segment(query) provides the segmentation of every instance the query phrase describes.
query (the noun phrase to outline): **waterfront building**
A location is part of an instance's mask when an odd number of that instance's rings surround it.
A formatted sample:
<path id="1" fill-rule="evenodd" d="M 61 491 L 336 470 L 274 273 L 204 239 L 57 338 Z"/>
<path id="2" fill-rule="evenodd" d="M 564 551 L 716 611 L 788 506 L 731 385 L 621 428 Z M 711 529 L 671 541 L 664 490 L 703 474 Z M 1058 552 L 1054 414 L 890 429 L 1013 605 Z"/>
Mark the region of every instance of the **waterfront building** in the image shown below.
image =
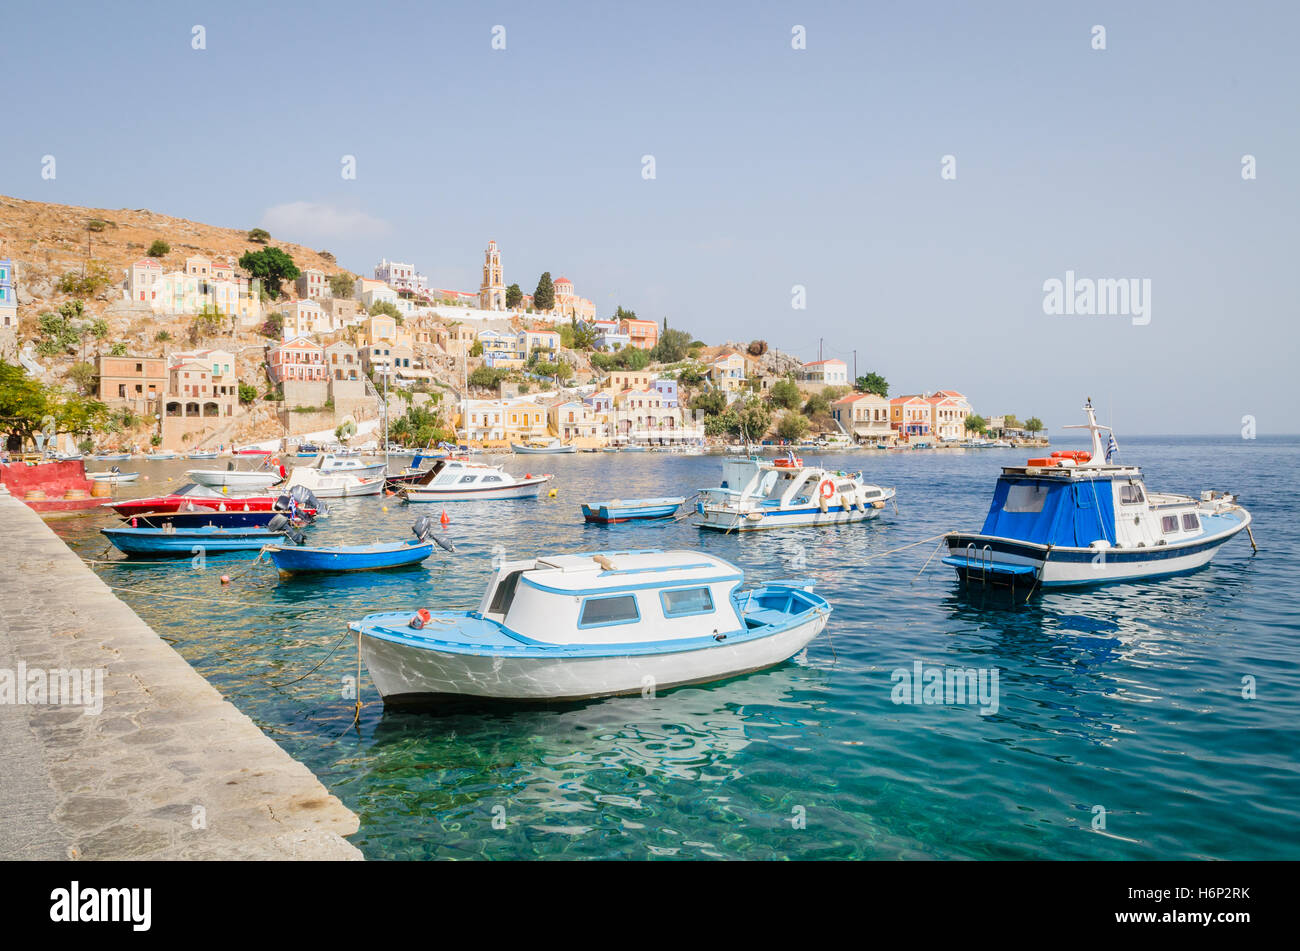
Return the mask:
<path id="1" fill-rule="evenodd" d="M 188 351 L 177 351 L 168 355 L 167 360 L 169 374 L 177 367 L 183 364 L 194 364 L 203 368 L 207 374 L 206 380 L 210 387 L 210 392 L 212 396 L 238 398 L 238 380 L 235 354 L 221 349 L 200 349 Z M 169 393 L 175 394 L 177 389 L 173 386 Z"/>
<path id="2" fill-rule="evenodd" d="M 650 386 L 657 377 L 657 373 L 647 370 L 634 370 L 612 369 L 608 377 L 603 381 L 602 386 L 617 392 L 628 389 L 643 389 Z"/>
<path id="3" fill-rule="evenodd" d="M 678 389 L 678 380 L 668 377 L 660 377 L 653 380 L 652 385 L 662 395 L 664 407 L 674 408 L 679 406 Z"/>
<path id="4" fill-rule="evenodd" d="M 510 442 L 523 442 L 548 438 L 546 408 L 529 398 L 485 400 L 466 399 L 461 402 L 461 425 L 465 438 L 473 443 L 504 445 Z"/>
<path id="5" fill-rule="evenodd" d="M 506 287 L 504 282 L 500 251 L 495 240 L 490 240 L 485 253 L 482 282 L 479 293 L 479 307 L 485 310 L 499 311 L 505 309 L 505 299 Z"/>
<path id="6" fill-rule="evenodd" d="M 16 287 L 14 263 L 8 259 L 0 259 L 0 357 L 9 359 L 17 354 L 17 330 L 18 324 Z"/>
<path id="7" fill-rule="evenodd" d="M 930 403 L 922 396 L 913 394 L 897 397 L 890 400 L 890 421 L 891 427 L 899 438 L 908 439 L 930 436 L 932 431 L 932 419 Z"/>
<path id="8" fill-rule="evenodd" d="M 889 439 L 893 433 L 891 422 L 891 402 L 886 398 L 872 393 L 851 393 L 831 403 L 831 416 L 840 426 L 841 430 L 861 442 L 875 442 Z"/>
<path id="9" fill-rule="evenodd" d="M 962 394 L 954 390 L 940 390 L 926 398 L 931 408 L 931 432 L 939 438 L 947 440 L 959 440 L 967 438 L 970 434 L 966 430 L 965 419 L 974 412 L 971 405 Z"/>
<path id="10" fill-rule="evenodd" d="M 563 400 L 547 407 L 549 429 L 565 443 L 576 443 L 583 448 L 589 448 L 606 443 L 603 423 L 592 406 L 581 400 Z"/>

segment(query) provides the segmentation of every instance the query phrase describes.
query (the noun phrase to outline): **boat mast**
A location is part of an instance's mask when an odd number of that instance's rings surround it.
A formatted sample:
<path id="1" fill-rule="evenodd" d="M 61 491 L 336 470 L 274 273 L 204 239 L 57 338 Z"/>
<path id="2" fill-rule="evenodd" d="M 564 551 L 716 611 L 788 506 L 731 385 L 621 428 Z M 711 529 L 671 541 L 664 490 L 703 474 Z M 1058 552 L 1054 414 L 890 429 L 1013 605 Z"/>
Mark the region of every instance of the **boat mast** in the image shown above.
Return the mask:
<path id="1" fill-rule="evenodd" d="M 1111 428 L 1097 423 L 1094 408 L 1089 397 L 1086 402 L 1084 409 L 1088 419 L 1088 424 L 1076 424 L 1066 425 L 1061 428 L 1082 429 L 1089 429 L 1092 445 L 1091 459 L 1092 463 L 1100 463 L 1105 461 L 1105 445 L 1100 437 L 1102 432 L 1112 432 Z"/>

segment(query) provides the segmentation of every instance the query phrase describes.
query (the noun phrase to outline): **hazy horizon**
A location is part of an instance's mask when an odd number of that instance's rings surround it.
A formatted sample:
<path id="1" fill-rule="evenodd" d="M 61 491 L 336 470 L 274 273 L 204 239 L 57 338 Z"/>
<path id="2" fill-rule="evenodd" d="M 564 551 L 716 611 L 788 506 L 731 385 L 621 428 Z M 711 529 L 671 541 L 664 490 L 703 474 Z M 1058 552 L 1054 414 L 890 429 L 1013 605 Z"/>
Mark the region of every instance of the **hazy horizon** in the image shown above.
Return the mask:
<path id="1" fill-rule="evenodd" d="M 1080 420 L 1085 396 L 1124 434 L 1239 436 L 1249 415 L 1262 438 L 1297 424 L 1282 411 L 1294 372 L 1295 269 L 1300 123 L 1294 38 L 1300 11 L 1284 4 L 1158 6 L 1005 4 L 987 11 L 950 3 L 862 10 L 849 3 L 749 4 L 731 11 L 674 3 L 627 9 L 588 3 L 426 9 L 417 4 L 143 4 L 119 8 L 54 3 L 6 11 L 9 147 L 0 153 L 0 194 L 83 206 L 150 210 L 231 228 L 267 227 L 276 238 L 334 252 L 340 265 L 368 277 L 381 257 L 412 263 L 435 286 L 476 292 L 487 240 L 501 245 L 506 280 L 531 293 L 542 270 L 568 277 L 605 317 L 619 304 L 714 343 L 758 338 L 809 361 L 822 354 L 886 377 L 892 393 L 960 389 L 982 415 L 1039 416 L 1054 434 Z M 1045 282 L 1135 280 L 1132 315 L 1086 316 L 1045 314 Z M 44 156 L 58 160 L 55 180 L 41 178 Z M 355 156 L 356 179 L 340 176 L 344 156 Z M 795 285 L 806 288 L 806 309 L 791 308 Z M 805 27 L 806 49 L 792 49 L 793 27 Z M 1094 25 L 1105 26 L 1105 49 L 1094 49 Z M 655 178 L 642 177 L 645 156 L 654 155 Z M 493 49 L 495 26 L 504 26 L 505 49 Z"/>

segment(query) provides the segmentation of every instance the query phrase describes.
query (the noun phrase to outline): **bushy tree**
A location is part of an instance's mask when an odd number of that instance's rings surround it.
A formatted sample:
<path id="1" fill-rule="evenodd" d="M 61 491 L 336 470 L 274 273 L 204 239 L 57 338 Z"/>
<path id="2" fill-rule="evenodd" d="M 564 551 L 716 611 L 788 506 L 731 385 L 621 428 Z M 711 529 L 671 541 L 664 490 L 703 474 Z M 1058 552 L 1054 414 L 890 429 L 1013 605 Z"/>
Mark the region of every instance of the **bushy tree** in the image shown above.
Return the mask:
<path id="1" fill-rule="evenodd" d="M 271 236 L 267 231 L 261 228 L 254 228 L 247 233 L 248 240 L 253 243 L 265 244 L 270 240 Z"/>
<path id="2" fill-rule="evenodd" d="M 682 330 L 665 328 L 662 332 L 655 347 L 650 351 L 653 361 L 663 363 L 674 363 L 684 359 L 688 356 L 691 340 L 691 335 Z"/>
<path id="3" fill-rule="evenodd" d="M 351 298 L 354 292 L 355 282 L 354 277 L 348 273 L 340 273 L 332 275 L 328 278 L 332 296 L 336 298 Z"/>
<path id="4" fill-rule="evenodd" d="M 858 392 L 875 394 L 884 397 L 888 397 L 889 386 L 884 377 L 877 373 L 873 372 L 858 377 L 854 387 Z"/>
<path id="5" fill-rule="evenodd" d="M 279 248 L 268 247 L 256 252 L 245 252 L 238 261 L 239 267 L 261 282 L 263 289 L 271 299 L 278 299 L 281 295 L 281 282 L 286 281 L 294 281 L 299 277 L 301 272 L 289 254 Z"/>
<path id="6" fill-rule="evenodd" d="M 802 398 L 795 381 L 787 377 L 774 383 L 769 391 L 769 398 L 774 406 L 783 409 L 793 409 L 799 406 Z"/>
<path id="7" fill-rule="evenodd" d="M 1042 431 L 1045 427 L 1041 419 L 1031 415 L 1024 423 L 1022 428 L 1031 433 L 1037 434 Z"/>
<path id="8" fill-rule="evenodd" d="M 781 438 L 791 442 L 796 442 L 803 438 L 809 431 L 810 425 L 807 418 L 799 413 L 787 412 L 781 419 L 777 426 L 777 433 Z"/>
<path id="9" fill-rule="evenodd" d="M 518 283 L 513 283 L 507 287 L 505 297 L 505 304 L 507 308 L 513 310 L 518 308 L 522 301 L 523 297 L 522 291 Z"/>
<path id="10" fill-rule="evenodd" d="M 169 243 L 161 239 L 155 239 L 148 248 L 147 256 L 154 258 L 162 258 L 168 255 L 171 250 Z"/>
<path id="11" fill-rule="evenodd" d="M 372 316 L 385 315 L 393 318 L 399 322 L 403 320 L 403 316 L 395 304 L 389 301 L 380 300 L 375 302 L 369 309 L 368 313 Z"/>
<path id="12" fill-rule="evenodd" d="M 764 355 L 768 349 L 768 343 L 764 340 L 752 340 L 748 346 L 747 351 L 750 355 L 756 357 Z"/>
<path id="13" fill-rule="evenodd" d="M 964 429 L 969 432 L 974 432 L 982 434 L 987 431 L 987 421 L 981 416 L 977 414 L 969 414 L 964 421 Z"/>

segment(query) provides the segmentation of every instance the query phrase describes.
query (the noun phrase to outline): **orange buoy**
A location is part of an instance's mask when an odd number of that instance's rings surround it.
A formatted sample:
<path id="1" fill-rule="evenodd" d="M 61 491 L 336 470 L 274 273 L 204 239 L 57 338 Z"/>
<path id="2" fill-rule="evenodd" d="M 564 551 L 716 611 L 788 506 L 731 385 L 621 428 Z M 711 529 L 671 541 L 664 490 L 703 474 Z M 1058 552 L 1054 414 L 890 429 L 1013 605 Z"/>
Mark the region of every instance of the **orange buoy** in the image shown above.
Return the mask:
<path id="1" fill-rule="evenodd" d="M 441 513 L 440 519 L 440 523 L 445 526 L 450 523 L 450 519 L 445 509 Z"/>
<path id="2" fill-rule="evenodd" d="M 222 585 L 226 585 L 230 583 L 230 577 L 227 575 L 221 575 L 220 581 Z"/>

